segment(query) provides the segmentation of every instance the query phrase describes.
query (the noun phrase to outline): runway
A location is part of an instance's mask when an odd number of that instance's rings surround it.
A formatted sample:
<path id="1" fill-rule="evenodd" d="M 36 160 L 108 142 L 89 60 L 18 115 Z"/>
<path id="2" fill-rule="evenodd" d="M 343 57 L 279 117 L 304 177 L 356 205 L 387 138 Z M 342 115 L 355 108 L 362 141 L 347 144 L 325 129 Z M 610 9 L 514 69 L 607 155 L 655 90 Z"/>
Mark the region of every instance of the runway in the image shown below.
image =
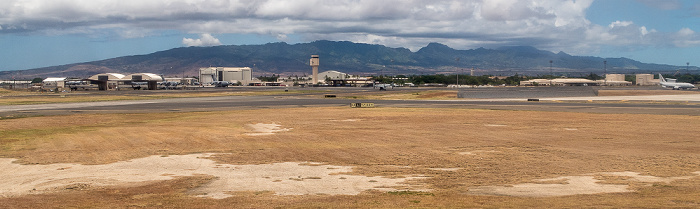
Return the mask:
<path id="1" fill-rule="evenodd" d="M 684 115 L 700 115 L 700 96 L 690 96 L 686 95 L 674 97 L 653 96 L 656 99 L 645 99 L 645 97 L 616 97 L 546 98 L 542 99 L 538 102 L 529 102 L 525 99 L 474 99 L 444 100 L 366 100 L 316 97 L 305 95 L 274 95 L 272 96 L 229 96 L 165 99 L 95 102 L 0 106 L 0 117 L 21 116 L 84 114 L 119 113 L 187 112 L 239 110 L 244 109 L 278 109 L 283 108 L 333 106 L 350 108 L 350 103 L 364 102 L 375 103 L 375 107 L 412 108 L 457 108 L 503 110 L 570 112 L 597 113 L 610 114 L 614 113 L 637 114 Z M 681 98 L 678 100 L 666 99 L 659 103 L 664 98 Z M 638 102 L 631 102 L 634 98 L 638 98 Z"/>

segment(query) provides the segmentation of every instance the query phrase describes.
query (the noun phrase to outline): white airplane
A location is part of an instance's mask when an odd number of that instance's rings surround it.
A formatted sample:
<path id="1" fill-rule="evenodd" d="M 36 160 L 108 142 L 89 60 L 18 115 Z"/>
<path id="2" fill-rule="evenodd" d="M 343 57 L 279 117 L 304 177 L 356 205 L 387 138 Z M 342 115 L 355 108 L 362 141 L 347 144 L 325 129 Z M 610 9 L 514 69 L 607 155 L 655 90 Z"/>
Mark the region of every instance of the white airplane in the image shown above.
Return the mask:
<path id="1" fill-rule="evenodd" d="M 660 81 L 660 85 L 663 87 L 667 88 L 671 88 L 675 90 L 685 89 L 689 89 L 696 88 L 693 84 L 681 82 L 680 83 L 676 82 L 676 79 L 664 79 L 662 75 L 660 73 L 659 75 Z"/>

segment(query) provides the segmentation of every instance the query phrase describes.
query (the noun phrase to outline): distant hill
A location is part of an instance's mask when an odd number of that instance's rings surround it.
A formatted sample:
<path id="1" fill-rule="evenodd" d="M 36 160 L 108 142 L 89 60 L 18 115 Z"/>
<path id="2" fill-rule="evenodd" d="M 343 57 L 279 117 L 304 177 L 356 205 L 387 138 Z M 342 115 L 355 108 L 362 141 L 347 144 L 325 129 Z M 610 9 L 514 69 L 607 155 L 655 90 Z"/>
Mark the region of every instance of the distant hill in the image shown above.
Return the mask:
<path id="1" fill-rule="evenodd" d="M 511 75 L 516 73 L 528 75 L 541 74 L 549 74 L 551 59 L 553 72 L 557 75 L 576 75 L 603 72 L 603 61 L 607 59 L 607 72 L 623 73 L 674 72 L 687 66 L 678 66 L 643 63 L 625 58 L 611 58 L 605 59 L 597 57 L 572 56 L 563 52 L 554 53 L 527 46 L 504 47 L 496 49 L 488 49 L 482 48 L 466 50 L 456 50 L 440 43 L 432 43 L 416 52 L 412 52 L 405 48 L 392 48 L 379 45 L 364 44 L 341 41 L 317 41 L 302 44 L 273 43 L 261 45 L 233 45 L 209 47 L 190 47 L 176 48 L 144 55 L 127 56 L 97 61 L 25 70 L 20 72 L 24 78 L 43 77 L 86 77 L 100 73 L 112 72 L 126 74 L 144 72 L 163 74 L 167 76 L 197 76 L 199 68 L 212 66 L 253 67 L 256 74 L 309 75 L 312 69 L 308 66 L 310 55 L 315 54 L 320 55 L 320 71 L 333 70 L 362 75 L 395 74 L 444 74 L 461 73 L 468 74 L 470 69 L 474 68 L 478 74 Z M 8 78 L 17 71 L 0 71 L 0 78 Z M 690 69 L 697 72 L 697 66 Z"/>

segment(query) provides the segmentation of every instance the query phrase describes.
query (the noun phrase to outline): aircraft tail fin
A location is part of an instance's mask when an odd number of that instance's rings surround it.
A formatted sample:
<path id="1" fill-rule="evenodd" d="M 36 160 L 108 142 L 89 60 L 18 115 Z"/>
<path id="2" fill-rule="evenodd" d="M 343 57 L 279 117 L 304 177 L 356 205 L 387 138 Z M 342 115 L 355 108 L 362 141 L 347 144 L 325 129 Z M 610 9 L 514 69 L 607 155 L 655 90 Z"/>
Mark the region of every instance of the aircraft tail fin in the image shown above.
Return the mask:
<path id="1" fill-rule="evenodd" d="M 659 76 L 660 82 L 666 82 L 666 81 L 660 73 Z"/>

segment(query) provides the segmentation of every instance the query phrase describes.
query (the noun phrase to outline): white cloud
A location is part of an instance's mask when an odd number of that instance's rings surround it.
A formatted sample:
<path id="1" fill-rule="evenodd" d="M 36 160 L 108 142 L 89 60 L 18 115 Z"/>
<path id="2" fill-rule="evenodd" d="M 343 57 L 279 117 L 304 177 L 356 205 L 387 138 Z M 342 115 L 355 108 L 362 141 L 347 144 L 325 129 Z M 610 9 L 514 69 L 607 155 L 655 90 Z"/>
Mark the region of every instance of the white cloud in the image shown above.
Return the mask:
<path id="1" fill-rule="evenodd" d="M 279 40 L 282 41 L 288 41 L 288 38 L 286 34 L 279 34 L 275 37 Z"/>
<path id="2" fill-rule="evenodd" d="M 620 20 L 613 22 L 609 25 L 609 28 L 614 29 L 612 28 L 619 27 L 626 27 L 635 23 L 631 22 L 632 21 L 618 21 Z"/>
<path id="3" fill-rule="evenodd" d="M 334 40 L 345 40 L 417 49 L 431 42 L 441 42 L 456 48 L 467 48 L 506 45 L 530 45 L 547 50 L 585 53 L 604 45 L 643 44 L 671 44 L 666 35 L 628 21 L 617 21 L 608 25 L 593 25 L 585 16 L 594 0 L 364 0 L 155 0 L 151 1 L 137 0 L 2 0 L 0 4 L 0 34 L 17 32 L 47 34 L 67 34 L 113 33 L 125 38 L 142 37 L 156 34 L 160 31 L 179 31 L 192 34 L 202 34 L 199 39 L 183 38 L 182 43 L 188 46 L 200 46 L 221 45 L 220 41 L 209 34 L 262 34 L 286 41 L 289 35 L 310 41 L 320 38 Z M 660 5 L 664 8 L 674 8 L 675 2 L 637 0 L 648 5 Z M 690 36 L 686 38 L 691 40 L 696 36 Z"/>
<path id="4" fill-rule="evenodd" d="M 221 45 L 221 42 L 210 34 L 201 34 L 199 39 L 197 39 L 183 38 L 182 43 L 187 46 L 198 46 L 196 47 L 203 46 L 216 46 Z"/>
<path id="5" fill-rule="evenodd" d="M 671 38 L 673 41 L 673 45 L 676 47 L 693 47 L 700 46 L 700 37 L 698 37 L 697 33 L 694 31 L 688 28 L 682 28 L 682 29 L 675 33 Z"/>
<path id="6" fill-rule="evenodd" d="M 688 28 L 681 28 L 683 29 L 679 30 L 677 34 L 681 36 L 691 36 L 695 34 L 696 33 L 692 30 Z"/>

